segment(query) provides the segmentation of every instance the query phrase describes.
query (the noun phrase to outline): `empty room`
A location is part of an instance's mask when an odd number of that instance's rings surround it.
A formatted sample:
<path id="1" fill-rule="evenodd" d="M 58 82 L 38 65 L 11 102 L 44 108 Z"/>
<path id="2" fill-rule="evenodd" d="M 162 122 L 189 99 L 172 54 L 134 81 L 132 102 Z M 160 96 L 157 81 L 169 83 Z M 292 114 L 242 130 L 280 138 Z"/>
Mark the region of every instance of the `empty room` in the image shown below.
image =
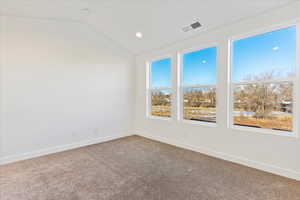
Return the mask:
<path id="1" fill-rule="evenodd" d="M 0 200 L 300 200 L 300 0 L 183 0 L 0 0 Z"/>

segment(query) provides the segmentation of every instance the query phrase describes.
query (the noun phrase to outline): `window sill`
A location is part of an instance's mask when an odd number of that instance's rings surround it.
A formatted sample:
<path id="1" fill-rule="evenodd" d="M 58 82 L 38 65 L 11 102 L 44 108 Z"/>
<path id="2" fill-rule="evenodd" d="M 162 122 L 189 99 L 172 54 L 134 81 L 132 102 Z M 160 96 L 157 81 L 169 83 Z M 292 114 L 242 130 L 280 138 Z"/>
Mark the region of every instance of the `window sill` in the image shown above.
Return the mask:
<path id="1" fill-rule="evenodd" d="M 241 126 L 235 125 L 231 125 L 231 129 L 236 130 L 249 132 L 263 134 L 278 136 L 284 136 L 289 137 L 298 138 L 298 134 L 294 131 L 290 132 L 289 131 L 275 130 L 262 128 L 248 127 Z"/>
<path id="2" fill-rule="evenodd" d="M 150 115 L 152 116 L 148 116 L 147 119 L 154 120 L 171 121 L 172 121 L 172 118 L 168 117 L 162 117 L 156 116 Z"/>
<path id="3" fill-rule="evenodd" d="M 184 124 L 200 125 L 201 126 L 212 127 L 216 127 L 218 126 L 217 123 L 213 122 L 197 121 L 195 120 L 189 120 L 183 119 L 179 121 Z"/>

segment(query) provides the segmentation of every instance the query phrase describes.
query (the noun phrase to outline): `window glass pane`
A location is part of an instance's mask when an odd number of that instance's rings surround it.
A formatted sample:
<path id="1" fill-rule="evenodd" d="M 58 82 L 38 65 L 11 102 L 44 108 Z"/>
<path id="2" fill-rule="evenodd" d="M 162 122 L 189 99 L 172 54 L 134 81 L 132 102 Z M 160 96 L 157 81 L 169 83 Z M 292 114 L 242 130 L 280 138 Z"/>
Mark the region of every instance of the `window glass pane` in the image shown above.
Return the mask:
<path id="1" fill-rule="evenodd" d="M 153 116 L 166 117 L 170 117 L 171 115 L 171 90 L 152 90 L 151 93 L 151 113 Z"/>
<path id="2" fill-rule="evenodd" d="M 166 87 L 171 88 L 171 65 L 171 58 L 167 58 L 161 60 L 155 61 L 151 63 L 151 88 L 157 88 Z"/>
<path id="3" fill-rule="evenodd" d="M 260 78 L 263 76 L 268 76 L 265 74 L 273 75 L 268 77 L 274 79 L 283 78 L 287 78 L 295 75 L 296 61 L 296 26 L 291 27 L 287 28 L 239 40 L 233 42 L 233 81 L 236 82 Z"/>
<path id="4" fill-rule="evenodd" d="M 211 47 L 213 48 L 209 48 L 189 53 L 183 55 L 183 86 L 193 85 L 198 84 L 215 84 L 216 82 L 216 76 L 217 60 L 217 48 L 215 47 Z"/>
<path id="5" fill-rule="evenodd" d="M 293 86 L 292 82 L 280 82 L 278 83 L 260 83 L 250 84 L 236 85 L 234 91 L 234 123 L 237 125 L 253 127 L 288 131 L 292 131 L 293 127 Z"/>
<path id="6" fill-rule="evenodd" d="M 297 27 L 293 26 L 288 28 L 283 29 L 251 37 L 233 42 L 233 61 L 234 101 L 234 111 L 233 115 L 235 125 L 276 130 L 293 131 L 293 79 L 295 75 L 297 59 L 296 58 L 296 38 Z"/>
<path id="7" fill-rule="evenodd" d="M 184 91 L 184 119 L 189 120 L 201 121 L 212 122 L 216 122 L 216 88 L 214 87 L 203 87 L 199 88 L 185 88 Z"/>

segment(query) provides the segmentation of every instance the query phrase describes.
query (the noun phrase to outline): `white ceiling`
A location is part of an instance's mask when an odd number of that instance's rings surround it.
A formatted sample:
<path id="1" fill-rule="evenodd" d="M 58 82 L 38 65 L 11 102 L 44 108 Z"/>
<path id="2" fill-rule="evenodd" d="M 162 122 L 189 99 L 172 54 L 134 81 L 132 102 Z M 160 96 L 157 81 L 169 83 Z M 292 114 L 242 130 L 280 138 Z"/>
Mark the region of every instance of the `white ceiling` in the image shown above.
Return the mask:
<path id="1" fill-rule="evenodd" d="M 266 11 L 275 9 L 298 0 L 0 0 L 1 7 L 0 13 L 8 15 L 13 15 L 45 18 L 75 20 L 81 20 L 87 22 L 108 37 L 124 47 L 133 53 L 138 53 L 160 47 L 192 36 L 202 31 L 234 22 L 238 20 L 256 15 Z M 181 31 L 182 27 L 191 23 L 198 18 L 203 25 L 201 29 L 185 33 Z M 137 31 L 142 32 L 144 36 L 141 40 L 134 36 Z M 89 11 L 84 10 L 89 8 Z"/>

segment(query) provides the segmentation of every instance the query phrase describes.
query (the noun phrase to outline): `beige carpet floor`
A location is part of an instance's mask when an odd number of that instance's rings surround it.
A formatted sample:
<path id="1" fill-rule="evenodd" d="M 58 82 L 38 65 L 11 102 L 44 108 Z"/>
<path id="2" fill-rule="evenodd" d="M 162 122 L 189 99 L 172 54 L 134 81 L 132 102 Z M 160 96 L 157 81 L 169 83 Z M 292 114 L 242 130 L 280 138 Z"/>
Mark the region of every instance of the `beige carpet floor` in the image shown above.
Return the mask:
<path id="1" fill-rule="evenodd" d="M 6 200 L 300 200 L 300 182 L 271 174 L 194 152 L 135 136 L 125 138 L 42 157 L 10 164 L 0 167 L 0 200 Z"/>

